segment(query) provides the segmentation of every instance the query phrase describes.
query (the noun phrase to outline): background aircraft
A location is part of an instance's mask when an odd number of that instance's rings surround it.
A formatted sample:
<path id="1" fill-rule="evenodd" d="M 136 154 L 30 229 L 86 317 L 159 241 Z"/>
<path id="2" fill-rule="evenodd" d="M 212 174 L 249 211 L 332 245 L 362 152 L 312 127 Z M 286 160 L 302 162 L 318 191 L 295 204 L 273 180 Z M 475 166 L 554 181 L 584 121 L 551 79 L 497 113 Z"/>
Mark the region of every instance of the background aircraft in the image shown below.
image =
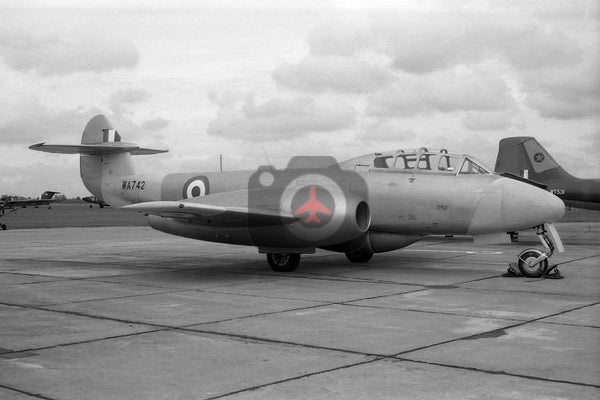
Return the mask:
<path id="1" fill-rule="evenodd" d="M 42 193 L 39 199 L 32 199 L 23 197 L 15 196 L 3 196 L 0 199 L 0 207 L 1 215 L 4 215 L 6 210 L 12 210 L 13 212 L 20 208 L 25 208 L 29 206 L 39 207 L 41 205 L 49 205 L 49 208 L 51 208 L 50 204 L 58 200 L 56 197 L 60 192 L 52 191 L 46 191 Z M 8 228 L 5 224 L 0 224 L 0 229 L 5 230 Z"/>
<path id="2" fill-rule="evenodd" d="M 109 205 L 104 202 L 100 200 L 95 196 L 87 196 L 80 199 L 85 202 L 90 203 L 90 208 L 92 208 L 93 204 L 98 204 L 99 208 L 109 207 Z"/>
<path id="3" fill-rule="evenodd" d="M 258 247 L 259 252 L 266 253 L 269 265 L 276 271 L 293 271 L 298 264 L 301 254 L 312 253 L 318 248 L 345 253 L 350 262 L 366 262 L 376 253 L 400 249 L 430 234 L 472 235 L 479 240 L 496 240 L 507 237 L 506 233 L 536 227 L 546 251 L 530 249 L 519 256 L 518 264 L 524 274 L 537 277 L 546 271 L 548 260 L 554 249 L 563 250 L 556 230 L 548 223 L 560 219 L 564 213 L 564 204 L 554 195 L 529 184 L 496 175 L 471 156 L 421 149 L 409 152 L 401 150 L 369 154 L 338 164 L 332 157 L 293 157 L 283 171 L 269 166 L 247 171 L 163 174 L 159 176 L 136 174 L 131 156 L 164 152 L 123 142 L 106 117 L 99 115 L 90 120 L 84 129 L 81 145 L 56 145 L 41 143 L 30 146 L 33 150 L 55 153 L 80 154 L 81 177 L 88 190 L 107 204 L 147 214 L 150 225 L 157 230 L 194 239 Z M 312 197 L 331 213 L 319 213 L 318 222 L 294 213 Z"/>
<path id="4" fill-rule="evenodd" d="M 544 185 L 554 194 L 563 200 L 566 205 L 571 207 L 600 210 L 600 179 L 582 179 L 574 177 L 564 170 L 538 142 L 534 137 L 510 137 L 502 139 L 499 143 L 499 148 L 495 168 L 496 173 L 503 173 L 508 172 Z"/>

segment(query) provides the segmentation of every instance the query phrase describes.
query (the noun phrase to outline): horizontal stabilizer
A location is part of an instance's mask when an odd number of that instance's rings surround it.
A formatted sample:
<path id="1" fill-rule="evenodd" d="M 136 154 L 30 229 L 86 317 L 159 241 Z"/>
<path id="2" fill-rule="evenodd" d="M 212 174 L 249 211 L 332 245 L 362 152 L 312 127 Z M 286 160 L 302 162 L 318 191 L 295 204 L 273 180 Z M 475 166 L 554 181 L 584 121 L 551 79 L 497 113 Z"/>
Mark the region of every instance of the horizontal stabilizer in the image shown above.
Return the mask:
<path id="1" fill-rule="evenodd" d="M 262 226 L 286 224 L 294 222 L 299 219 L 292 215 L 282 215 L 281 213 L 267 210 L 253 210 L 243 207 L 228 207 L 185 201 L 153 201 L 140 203 L 124 206 L 123 209 L 153 215 L 169 218 L 181 219 L 193 223 L 202 224 L 209 223 L 213 226 L 248 226 L 250 216 L 252 220 L 253 225 Z"/>
<path id="2" fill-rule="evenodd" d="M 168 150 L 163 150 L 142 148 L 137 145 L 132 143 L 116 142 L 108 142 L 96 144 L 66 145 L 62 145 L 46 144 L 43 142 L 29 146 L 29 149 L 34 150 L 52 153 L 69 154 L 100 155 L 124 153 L 128 152 L 133 155 L 148 155 L 168 152 Z"/>

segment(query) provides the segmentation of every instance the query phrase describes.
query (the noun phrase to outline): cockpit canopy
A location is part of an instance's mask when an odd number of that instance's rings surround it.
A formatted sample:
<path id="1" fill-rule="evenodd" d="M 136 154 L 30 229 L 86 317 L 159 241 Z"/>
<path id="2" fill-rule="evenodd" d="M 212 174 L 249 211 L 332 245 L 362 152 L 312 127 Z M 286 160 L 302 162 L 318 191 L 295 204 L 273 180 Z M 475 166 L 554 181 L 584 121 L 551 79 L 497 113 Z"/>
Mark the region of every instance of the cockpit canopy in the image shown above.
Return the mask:
<path id="1" fill-rule="evenodd" d="M 486 167 L 479 161 L 471 156 L 462 154 L 450 153 L 446 149 L 436 150 L 429 150 L 422 146 L 419 150 L 400 150 L 366 155 L 344 162 L 343 166 L 350 169 L 361 170 L 365 169 L 413 172 L 423 172 L 453 174 L 457 175 L 474 174 L 493 174 L 490 169 Z"/>

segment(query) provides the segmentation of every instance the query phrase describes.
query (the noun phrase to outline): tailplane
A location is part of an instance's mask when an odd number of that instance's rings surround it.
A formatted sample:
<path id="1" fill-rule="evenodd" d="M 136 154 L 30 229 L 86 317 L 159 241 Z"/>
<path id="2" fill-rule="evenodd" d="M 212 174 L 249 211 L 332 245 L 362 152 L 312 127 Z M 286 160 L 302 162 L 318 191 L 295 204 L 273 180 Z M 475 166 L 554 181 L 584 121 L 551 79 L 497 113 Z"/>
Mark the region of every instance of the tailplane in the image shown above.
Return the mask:
<path id="1" fill-rule="evenodd" d="M 103 192 L 103 183 L 107 180 L 122 176 L 134 175 L 135 173 L 131 155 L 147 155 L 167 152 L 167 150 L 161 150 L 144 148 L 132 143 L 123 142 L 121 136 L 104 115 L 97 115 L 90 120 L 84 129 L 80 145 L 60 145 L 41 143 L 35 144 L 29 147 L 30 149 L 52 153 L 69 154 L 80 154 L 80 172 L 82 180 L 87 189 L 101 201 L 109 203 L 110 199 Z"/>
<path id="2" fill-rule="evenodd" d="M 533 137 L 508 137 L 500 140 L 498 153 L 495 168 L 496 173 L 507 172 L 533 181 L 542 182 L 547 179 L 571 178 L 571 175 L 567 173 Z"/>
<path id="3" fill-rule="evenodd" d="M 119 133 L 112 126 L 108 119 L 103 115 L 97 115 L 88 122 L 85 128 L 82 136 L 81 145 L 61 145 L 47 144 L 44 142 L 29 146 L 30 149 L 52 153 L 69 154 L 96 155 L 102 155 L 124 153 L 128 153 L 134 155 L 144 155 L 162 153 L 169 151 L 144 148 L 132 143 L 123 142 Z"/>

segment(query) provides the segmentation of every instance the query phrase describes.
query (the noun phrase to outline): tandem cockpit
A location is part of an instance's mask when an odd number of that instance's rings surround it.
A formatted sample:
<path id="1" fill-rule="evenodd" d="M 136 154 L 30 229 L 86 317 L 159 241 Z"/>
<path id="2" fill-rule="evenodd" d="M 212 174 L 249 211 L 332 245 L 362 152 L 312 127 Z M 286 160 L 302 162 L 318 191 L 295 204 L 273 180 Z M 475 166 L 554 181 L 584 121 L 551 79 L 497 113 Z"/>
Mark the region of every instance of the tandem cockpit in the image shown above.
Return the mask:
<path id="1" fill-rule="evenodd" d="M 388 152 L 374 153 L 352 159 L 342 163 L 343 168 L 353 169 L 357 171 L 406 172 L 413 173 L 418 172 L 428 173 L 455 174 L 453 175 L 480 174 L 491 175 L 494 173 L 482 163 L 470 155 L 451 153 L 445 149 L 437 150 L 430 150 L 424 147 L 414 150 L 397 150 Z"/>

